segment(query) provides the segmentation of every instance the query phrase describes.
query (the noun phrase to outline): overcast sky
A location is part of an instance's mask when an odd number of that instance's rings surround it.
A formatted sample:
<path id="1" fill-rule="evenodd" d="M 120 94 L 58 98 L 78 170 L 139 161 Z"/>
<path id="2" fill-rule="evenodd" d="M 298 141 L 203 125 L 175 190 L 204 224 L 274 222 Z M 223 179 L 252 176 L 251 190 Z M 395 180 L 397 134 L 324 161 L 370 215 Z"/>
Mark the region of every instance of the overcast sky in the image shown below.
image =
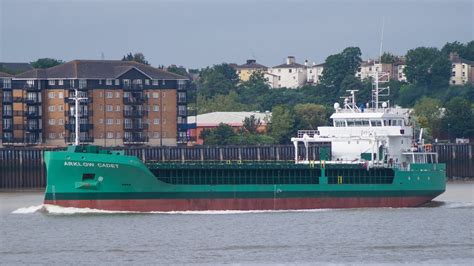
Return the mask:
<path id="1" fill-rule="evenodd" d="M 264 65 L 273 66 L 282 63 L 287 55 L 294 55 L 299 63 L 307 59 L 311 62 L 321 63 L 329 55 L 340 51 L 347 46 L 359 46 L 362 50 L 364 59 L 378 56 L 382 25 L 385 20 L 383 50 L 402 55 L 409 49 L 420 46 L 440 47 L 448 41 L 466 42 L 474 39 L 474 0 L 416 1 L 400 0 L 383 1 L 361 0 L 346 1 L 340 0 L 259 1 L 241 0 L 115 1 L 110 0 L 92 1 L 64 0 L 60 1 L 0 0 L 0 62 L 27 62 L 44 57 L 52 57 L 67 61 L 75 59 L 100 59 L 103 52 L 105 59 L 119 59 L 127 52 L 143 52 L 153 66 L 175 64 L 190 67 L 201 67 L 224 62 L 244 63 L 246 59 L 253 58 Z"/>

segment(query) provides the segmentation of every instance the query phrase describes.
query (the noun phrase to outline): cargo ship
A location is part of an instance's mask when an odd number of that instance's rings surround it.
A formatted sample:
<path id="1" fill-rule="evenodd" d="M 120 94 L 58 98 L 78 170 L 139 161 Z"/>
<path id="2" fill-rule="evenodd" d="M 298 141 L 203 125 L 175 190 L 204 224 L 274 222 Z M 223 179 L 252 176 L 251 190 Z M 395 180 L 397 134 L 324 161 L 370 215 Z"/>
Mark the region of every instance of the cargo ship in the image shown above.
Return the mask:
<path id="1" fill-rule="evenodd" d="M 106 210 L 144 212 L 161 211 L 244 210 L 289 210 L 331 208 L 412 207 L 423 205 L 445 191 L 445 165 L 438 162 L 437 154 L 429 151 L 429 145 L 423 145 L 422 138 L 415 138 L 408 110 L 390 107 L 389 101 L 378 102 L 381 90 L 378 85 L 379 73 L 376 72 L 372 104 L 358 106 L 355 100 L 356 90 L 349 91 L 350 96 L 344 99 L 343 106 L 334 103 L 335 112 L 331 115 L 332 126 L 320 126 L 315 130 L 298 131 L 298 135 L 291 139 L 294 145 L 295 156 L 293 161 L 256 161 L 252 162 L 230 161 L 207 162 L 197 161 L 141 161 L 138 157 L 125 155 L 124 151 L 109 150 L 94 146 L 79 145 L 77 138 L 75 145 L 69 146 L 66 151 L 48 151 L 45 155 L 47 182 L 44 203 L 66 207 L 89 208 Z M 322 142 L 330 144 L 330 148 L 319 148 L 319 160 L 311 160 L 307 148 Z M 76 103 L 82 99 L 76 97 Z"/>

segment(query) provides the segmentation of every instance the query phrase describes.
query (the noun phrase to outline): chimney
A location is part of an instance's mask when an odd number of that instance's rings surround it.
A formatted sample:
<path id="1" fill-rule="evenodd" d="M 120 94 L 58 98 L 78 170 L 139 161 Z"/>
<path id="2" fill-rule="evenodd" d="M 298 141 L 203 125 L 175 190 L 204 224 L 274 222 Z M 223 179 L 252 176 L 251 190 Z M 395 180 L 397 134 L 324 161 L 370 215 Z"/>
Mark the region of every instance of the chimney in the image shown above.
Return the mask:
<path id="1" fill-rule="evenodd" d="M 287 66 L 288 65 L 295 63 L 295 57 L 293 56 L 288 56 L 286 62 Z"/>
<path id="2" fill-rule="evenodd" d="M 256 63 L 256 60 L 254 59 L 248 59 L 246 62 L 246 64 L 251 64 Z"/>
<path id="3" fill-rule="evenodd" d="M 308 60 L 305 60 L 304 63 L 305 66 L 308 66 Z"/>

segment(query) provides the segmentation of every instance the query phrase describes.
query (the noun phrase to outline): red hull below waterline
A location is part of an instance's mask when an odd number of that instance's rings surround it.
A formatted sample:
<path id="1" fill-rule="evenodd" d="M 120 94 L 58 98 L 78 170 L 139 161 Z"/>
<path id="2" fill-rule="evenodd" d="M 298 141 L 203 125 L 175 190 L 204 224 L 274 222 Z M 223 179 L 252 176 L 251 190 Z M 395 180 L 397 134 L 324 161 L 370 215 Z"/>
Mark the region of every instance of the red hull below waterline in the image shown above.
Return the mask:
<path id="1" fill-rule="evenodd" d="M 391 207 L 395 208 L 406 207 L 417 207 L 432 200 L 432 197 L 355 197 L 349 198 L 345 197 L 343 198 L 292 198 L 278 199 L 256 198 L 228 199 L 148 199 L 106 200 L 44 200 L 45 204 L 55 205 L 65 207 L 85 208 L 105 210 L 120 211 L 150 212 L 155 211 L 169 212 L 172 211 L 194 211 L 237 210 L 241 211 L 258 210 L 292 210 L 309 209 L 354 208 Z"/>

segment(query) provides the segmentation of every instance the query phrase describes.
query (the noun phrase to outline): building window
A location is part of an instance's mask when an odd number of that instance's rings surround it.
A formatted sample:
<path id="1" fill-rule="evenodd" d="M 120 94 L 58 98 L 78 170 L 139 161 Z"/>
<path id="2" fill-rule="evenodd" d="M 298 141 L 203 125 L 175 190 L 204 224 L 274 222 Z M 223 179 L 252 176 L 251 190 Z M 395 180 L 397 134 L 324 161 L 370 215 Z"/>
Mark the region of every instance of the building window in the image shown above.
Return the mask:
<path id="1" fill-rule="evenodd" d="M 50 112 L 54 112 L 55 110 L 55 106 L 53 105 L 49 106 L 48 107 L 48 111 Z"/>
<path id="2" fill-rule="evenodd" d="M 149 79 L 145 79 L 145 85 L 150 85 L 150 80 Z"/>
<path id="3" fill-rule="evenodd" d="M 56 120 L 54 119 L 49 119 L 48 122 L 49 125 L 55 125 L 56 124 Z"/>
<path id="4" fill-rule="evenodd" d="M 49 92 L 48 94 L 48 98 L 52 99 L 55 98 L 55 92 Z"/>
<path id="5" fill-rule="evenodd" d="M 121 123 L 121 119 L 116 119 L 116 125 L 120 125 Z"/>
<path id="6" fill-rule="evenodd" d="M 113 105 L 106 105 L 106 111 L 108 112 L 113 111 Z"/>
<path id="7" fill-rule="evenodd" d="M 58 105 L 58 111 L 64 111 L 64 109 L 63 105 Z"/>
<path id="8" fill-rule="evenodd" d="M 49 133 L 48 136 L 49 139 L 55 139 L 56 137 L 56 133 Z"/>
<path id="9" fill-rule="evenodd" d="M 63 125 L 64 123 L 64 119 L 58 119 L 58 125 Z"/>
<path id="10" fill-rule="evenodd" d="M 116 96 L 116 98 L 120 98 L 120 92 L 117 91 L 115 94 Z"/>
<path id="11" fill-rule="evenodd" d="M 159 106 L 157 105 L 153 105 L 153 110 L 154 112 L 158 112 L 159 110 Z"/>
<path id="12" fill-rule="evenodd" d="M 159 119 L 153 119 L 153 124 L 157 125 L 161 122 L 160 121 Z"/>
<path id="13" fill-rule="evenodd" d="M 101 105 L 103 104 L 99 105 L 99 110 L 102 111 L 103 111 L 103 105 Z"/>
<path id="14" fill-rule="evenodd" d="M 159 85 L 159 81 L 157 80 L 152 80 L 152 85 L 154 86 L 158 86 Z"/>
<path id="15" fill-rule="evenodd" d="M 99 124 L 103 124 L 104 120 L 102 118 L 100 119 L 99 120 Z"/>
<path id="16" fill-rule="evenodd" d="M 58 92 L 58 98 L 61 99 L 64 97 L 64 93 L 62 92 Z"/>
<path id="17" fill-rule="evenodd" d="M 11 80 L 9 79 L 4 79 L 3 82 L 3 88 L 11 88 Z"/>
<path id="18" fill-rule="evenodd" d="M 122 106 L 118 105 L 116 107 L 116 112 L 120 112 L 121 111 L 121 107 Z"/>
<path id="19" fill-rule="evenodd" d="M 157 92 L 153 92 L 152 95 L 154 99 L 160 98 L 159 97 L 159 93 Z"/>
<path id="20" fill-rule="evenodd" d="M 115 79 L 115 84 L 116 86 L 120 85 L 120 83 L 119 79 Z"/>
<path id="21" fill-rule="evenodd" d="M 153 134 L 154 138 L 160 138 L 160 132 L 154 132 L 154 136 Z"/>
<path id="22" fill-rule="evenodd" d="M 456 76 L 456 72 L 454 71 L 452 71 L 452 75 L 453 77 Z"/>
<path id="23" fill-rule="evenodd" d="M 106 85 L 111 86 L 109 85 L 113 85 L 113 79 L 106 79 Z"/>
<path id="24" fill-rule="evenodd" d="M 79 89 L 86 88 L 87 86 L 87 80 L 85 79 L 80 79 L 79 82 Z"/>
<path id="25" fill-rule="evenodd" d="M 121 132 L 116 132 L 116 138 L 119 138 L 117 139 L 121 138 Z"/>
<path id="26" fill-rule="evenodd" d="M 106 119 L 106 124 L 109 125 L 113 125 L 113 119 Z"/>
<path id="27" fill-rule="evenodd" d="M 114 138 L 114 136 L 113 132 L 107 132 L 107 138 L 110 139 Z"/>
<path id="28" fill-rule="evenodd" d="M 290 67 L 289 72 L 290 73 L 292 73 L 292 69 Z"/>
<path id="29" fill-rule="evenodd" d="M 166 83 L 166 81 L 164 80 L 162 80 L 162 85 L 165 85 Z"/>
<path id="30" fill-rule="evenodd" d="M 106 94 L 106 98 L 113 98 L 113 92 L 109 91 L 107 91 Z"/>
<path id="31" fill-rule="evenodd" d="M 49 80 L 48 83 L 48 85 L 55 85 L 55 80 Z"/>
<path id="32" fill-rule="evenodd" d="M 58 80 L 58 85 L 63 86 L 64 84 L 64 80 L 60 79 L 62 80 Z"/>

